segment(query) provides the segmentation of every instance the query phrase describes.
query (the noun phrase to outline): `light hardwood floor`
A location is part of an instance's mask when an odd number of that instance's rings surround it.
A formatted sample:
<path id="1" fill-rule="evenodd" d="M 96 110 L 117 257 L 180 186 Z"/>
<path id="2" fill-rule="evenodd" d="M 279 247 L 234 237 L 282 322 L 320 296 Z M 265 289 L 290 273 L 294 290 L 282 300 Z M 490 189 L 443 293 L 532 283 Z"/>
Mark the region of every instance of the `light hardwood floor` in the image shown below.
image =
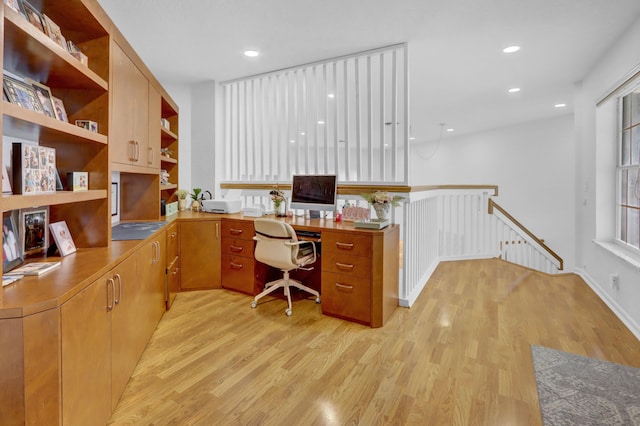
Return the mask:
<path id="1" fill-rule="evenodd" d="M 277 299 L 260 303 L 257 309 L 250 309 L 251 297 L 223 290 L 179 293 L 171 310 L 165 314 L 141 359 L 111 420 L 111 424 L 172 425 L 375 425 L 379 424 L 452 425 L 541 425 L 530 347 L 534 344 L 640 368 L 640 343 L 577 275 L 550 277 L 494 259 L 441 263 L 412 308 L 398 308 L 384 328 L 375 329 L 321 315 L 321 307 L 310 299 L 295 302 L 291 318 L 284 315 L 286 301 Z"/>

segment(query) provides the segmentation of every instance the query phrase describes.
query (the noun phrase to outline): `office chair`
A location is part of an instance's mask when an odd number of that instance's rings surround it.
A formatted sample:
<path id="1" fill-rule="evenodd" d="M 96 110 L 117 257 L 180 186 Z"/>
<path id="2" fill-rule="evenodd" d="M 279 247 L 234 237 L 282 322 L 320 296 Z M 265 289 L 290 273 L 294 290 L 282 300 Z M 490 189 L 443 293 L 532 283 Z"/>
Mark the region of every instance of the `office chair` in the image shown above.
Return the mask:
<path id="1" fill-rule="evenodd" d="M 304 266 L 311 264 L 316 261 L 316 248 L 314 243 L 310 241 L 298 241 L 296 234 L 292 227 L 285 222 L 273 219 L 257 218 L 254 222 L 256 234 L 253 240 L 257 241 L 254 254 L 256 260 L 279 269 L 283 272 L 283 278 L 266 284 L 264 290 L 254 298 L 251 307 L 256 309 L 258 300 L 278 289 L 283 288 L 288 301 L 288 308 L 284 311 L 288 317 L 292 314 L 292 307 L 290 291 L 291 286 L 305 291 L 315 296 L 316 303 L 320 303 L 320 296 L 318 292 L 289 277 L 289 271 L 297 269 L 304 269 Z"/>

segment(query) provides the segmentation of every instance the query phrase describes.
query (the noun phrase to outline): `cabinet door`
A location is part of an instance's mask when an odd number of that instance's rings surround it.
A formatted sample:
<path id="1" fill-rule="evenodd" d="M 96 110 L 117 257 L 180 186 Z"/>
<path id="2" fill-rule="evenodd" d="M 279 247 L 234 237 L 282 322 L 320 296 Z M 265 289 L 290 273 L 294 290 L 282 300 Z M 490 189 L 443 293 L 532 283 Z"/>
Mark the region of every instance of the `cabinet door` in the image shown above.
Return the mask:
<path id="1" fill-rule="evenodd" d="M 146 242 L 144 246 L 138 250 L 138 284 L 141 288 L 139 308 L 139 326 L 144 337 L 140 342 L 140 354 L 144 349 L 149 339 L 156 327 L 166 309 L 165 304 L 166 278 L 166 233 L 163 232 L 155 238 Z"/>
<path id="2" fill-rule="evenodd" d="M 167 236 L 167 254 L 166 259 L 167 263 L 166 267 L 167 279 L 167 285 L 165 297 L 166 305 L 166 309 L 170 309 L 172 303 L 180 289 L 180 263 L 178 254 L 179 250 L 179 232 L 178 223 L 174 222 L 168 227 L 166 232 Z"/>
<path id="3" fill-rule="evenodd" d="M 64 425 L 103 425 L 110 419 L 111 411 L 111 348 L 109 307 L 113 307 L 113 283 L 110 279 L 111 275 L 107 274 L 93 283 L 61 306 L 61 320 L 62 372 L 61 376 L 62 400 L 62 416 Z"/>
<path id="4" fill-rule="evenodd" d="M 181 271 L 180 284 L 182 290 L 221 288 L 220 249 L 220 220 L 214 221 L 186 221 L 180 223 L 180 256 Z"/>
<path id="5" fill-rule="evenodd" d="M 141 354 L 140 343 L 145 338 L 140 327 L 136 327 L 140 320 L 139 316 L 141 305 L 141 290 L 137 279 L 136 256 L 131 256 L 113 269 L 111 276 L 114 281 L 114 307 L 111 312 L 112 384 L 112 406 L 114 410 Z"/>
<path id="6" fill-rule="evenodd" d="M 112 125 L 109 130 L 110 136 L 110 143 L 112 161 L 125 164 L 147 166 L 147 153 L 149 133 L 149 113 L 148 109 L 149 95 L 149 87 L 148 82 L 142 73 L 120 48 L 114 42 L 112 52 L 112 62 L 113 68 L 111 88 L 112 96 Z"/>

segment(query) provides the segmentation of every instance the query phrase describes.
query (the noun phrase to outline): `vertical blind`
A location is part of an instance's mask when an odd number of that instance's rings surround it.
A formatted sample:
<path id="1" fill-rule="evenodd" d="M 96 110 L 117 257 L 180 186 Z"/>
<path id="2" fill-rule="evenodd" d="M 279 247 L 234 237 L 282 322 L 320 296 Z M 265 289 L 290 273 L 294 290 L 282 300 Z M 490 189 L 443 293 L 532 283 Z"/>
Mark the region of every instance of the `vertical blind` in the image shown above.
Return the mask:
<path id="1" fill-rule="evenodd" d="M 224 180 L 246 182 L 290 181 L 292 174 L 336 174 L 341 182 L 384 183 L 408 183 L 408 54 L 406 44 L 399 44 L 246 78 L 223 82 L 224 104 Z"/>

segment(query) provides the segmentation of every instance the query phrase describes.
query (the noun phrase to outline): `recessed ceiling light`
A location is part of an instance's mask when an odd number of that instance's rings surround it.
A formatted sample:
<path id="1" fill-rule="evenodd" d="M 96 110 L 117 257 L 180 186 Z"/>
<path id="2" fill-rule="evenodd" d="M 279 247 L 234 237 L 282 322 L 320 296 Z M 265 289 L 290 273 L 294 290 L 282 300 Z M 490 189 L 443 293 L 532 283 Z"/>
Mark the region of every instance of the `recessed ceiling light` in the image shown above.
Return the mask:
<path id="1" fill-rule="evenodd" d="M 564 103 L 557 103 L 559 104 L 555 104 L 554 107 L 557 108 L 562 108 L 566 107 L 566 104 Z"/>
<path id="2" fill-rule="evenodd" d="M 305 135 L 305 132 L 300 132 L 300 135 L 303 136 Z"/>
<path id="3" fill-rule="evenodd" d="M 245 52 L 244 50 L 244 55 L 248 57 L 257 57 L 259 54 L 259 52 L 254 50 L 246 50 Z"/>
<path id="4" fill-rule="evenodd" d="M 515 87 L 517 88 L 512 88 L 507 91 L 510 93 L 515 93 L 520 91 L 522 89 Z"/>
<path id="5" fill-rule="evenodd" d="M 327 95 L 329 98 L 333 98 L 336 96 L 332 93 L 331 93 Z"/>
<path id="6" fill-rule="evenodd" d="M 326 122 L 321 120 L 316 123 L 320 125 L 326 124 L 324 123 Z"/>
<path id="7" fill-rule="evenodd" d="M 504 53 L 512 53 L 516 52 L 520 50 L 520 46 L 513 45 L 505 48 L 503 50 Z"/>
<path id="8" fill-rule="evenodd" d="M 456 130 L 452 128 L 451 128 L 447 128 L 446 131 L 448 132 L 452 132 Z"/>
<path id="9" fill-rule="evenodd" d="M 295 140 L 291 139 L 293 140 L 288 141 L 293 144 L 294 142 L 295 144 Z"/>

